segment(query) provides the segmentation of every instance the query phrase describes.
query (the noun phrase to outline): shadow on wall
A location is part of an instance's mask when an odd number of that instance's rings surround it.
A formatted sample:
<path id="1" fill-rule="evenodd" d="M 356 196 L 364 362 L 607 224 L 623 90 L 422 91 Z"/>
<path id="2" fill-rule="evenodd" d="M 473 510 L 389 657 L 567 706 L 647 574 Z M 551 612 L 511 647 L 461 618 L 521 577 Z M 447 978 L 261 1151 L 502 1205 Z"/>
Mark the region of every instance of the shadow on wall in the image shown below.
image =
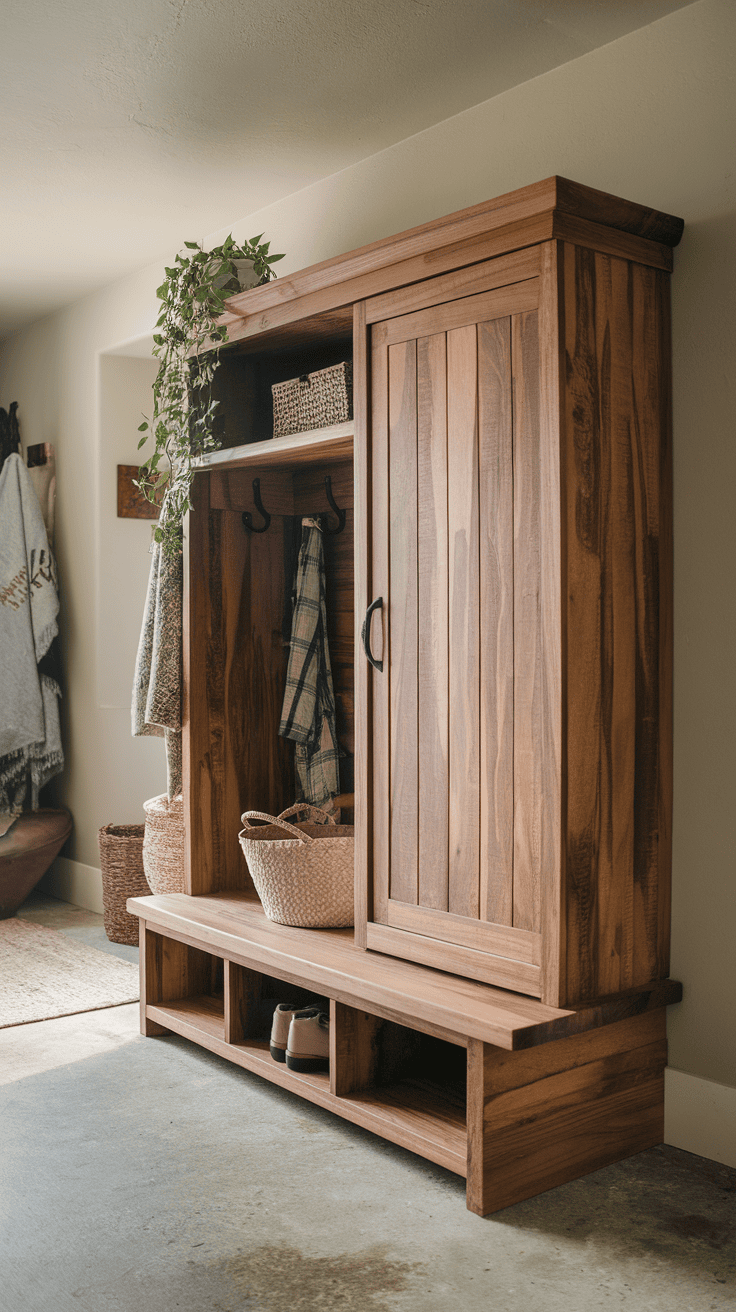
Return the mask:
<path id="1" fill-rule="evenodd" d="M 685 983 L 684 1002 L 669 1019 L 670 1065 L 736 1087 L 736 883 L 733 872 L 736 759 L 736 688 L 733 665 L 736 634 L 732 581 L 736 575 L 736 445 L 733 422 L 736 411 L 736 212 L 687 225 L 681 246 L 676 252 L 673 283 L 675 630 L 675 666 L 672 975 Z"/>

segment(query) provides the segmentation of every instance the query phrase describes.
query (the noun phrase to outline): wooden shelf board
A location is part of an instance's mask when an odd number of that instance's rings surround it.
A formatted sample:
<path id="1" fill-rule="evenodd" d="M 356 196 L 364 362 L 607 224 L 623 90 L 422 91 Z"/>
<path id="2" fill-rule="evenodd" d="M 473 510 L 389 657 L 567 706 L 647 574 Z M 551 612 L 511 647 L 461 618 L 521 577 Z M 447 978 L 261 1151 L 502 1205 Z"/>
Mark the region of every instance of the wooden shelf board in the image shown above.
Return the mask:
<path id="1" fill-rule="evenodd" d="M 533 998 L 355 947 L 352 930 L 302 929 L 278 925 L 268 920 L 258 899 L 243 893 L 231 892 L 197 897 L 175 894 L 129 899 L 128 910 L 144 919 L 148 928 L 279 979 L 310 988 L 336 1000 L 464 1046 L 468 1039 L 478 1039 L 508 1050 L 524 1049 L 599 1027 L 646 1010 L 664 1006 L 681 999 L 681 986 L 668 979 L 616 996 L 565 1010 L 546 1006 Z"/>
<path id="2" fill-rule="evenodd" d="M 195 463 L 195 470 L 217 470 L 240 469 L 257 465 L 306 464 L 325 459 L 335 460 L 352 458 L 354 425 L 352 420 L 343 423 L 288 436 L 243 445 L 214 452 Z"/>
<path id="3" fill-rule="evenodd" d="M 406 1081 L 388 1088 L 366 1090 L 345 1098 L 330 1093 L 328 1073 L 299 1074 L 271 1058 L 267 1039 L 251 1039 L 231 1045 L 225 1042 L 221 999 L 204 996 L 147 1005 L 146 1014 L 149 1019 L 252 1072 L 342 1117 L 463 1176 L 467 1174 L 465 1113 L 457 1100 L 428 1081 Z"/>

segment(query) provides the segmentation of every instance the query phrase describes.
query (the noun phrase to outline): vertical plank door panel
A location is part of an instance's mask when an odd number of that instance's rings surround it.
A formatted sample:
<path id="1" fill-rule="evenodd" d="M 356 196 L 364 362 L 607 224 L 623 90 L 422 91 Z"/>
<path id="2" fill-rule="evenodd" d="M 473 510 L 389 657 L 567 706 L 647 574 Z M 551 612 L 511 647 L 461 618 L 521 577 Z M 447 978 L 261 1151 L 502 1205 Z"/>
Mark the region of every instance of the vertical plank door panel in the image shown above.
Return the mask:
<path id="1" fill-rule="evenodd" d="M 371 568 L 371 602 L 383 597 L 382 613 L 373 622 L 369 636 L 374 653 L 383 661 L 382 673 L 371 667 L 369 676 L 372 700 L 372 736 L 371 745 L 372 787 L 373 913 L 377 921 L 385 923 L 388 903 L 390 871 L 390 743 L 391 631 L 388 623 L 390 587 L 389 562 L 389 459 L 388 424 L 388 348 L 379 346 L 372 349 L 371 515 L 372 533 Z M 383 636 L 379 649 L 376 642 L 379 632 Z M 360 660 L 366 660 L 365 654 L 361 653 Z"/>
<path id="2" fill-rule="evenodd" d="M 514 693 L 513 642 L 513 469 L 510 320 L 505 318 L 478 325 L 480 592 L 480 919 L 511 926 L 513 905 L 513 697 Z"/>
<path id="3" fill-rule="evenodd" d="M 450 714 L 449 737 L 450 772 L 449 829 L 449 911 L 477 919 L 479 912 L 480 842 L 480 767 L 478 741 L 480 710 L 480 589 L 479 564 L 477 360 L 477 330 L 475 325 L 454 329 L 447 333 L 448 389 L 448 510 L 449 532 L 449 616 L 450 638 L 449 661 Z"/>
<path id="4" fill-rule="evenodd" d="M 418 339 L 417 348 L 418 529 L 418 729 L 419 905 L 445 911 L 448 906 L 448 799 L 449 777 L 448 738 L 448 518 L 446 337 L 444 333 Z"/>
<path id="5" fill-rule="evenodd" d="M 512 317 L 512 363 L 514 382 L 514 820 L 513 926 L 536 933 L 541 928 L 541 868 L 544 780 L 543 771 L 543 744 L 541 571 L 540 509 L 541 503 L 539 437 L 540 433 L 538 316 L 536 311 Z"/>
<path id="6" fill-rule="evenodd" d="M 390 819 L 390 896 L 399 901 L 417 904 L 418 892 L 418 641 L 417 514 L 417 398 L 416 341 L 390 345 L 388 372 L 389 416 L 390 628 L 391 632 L 390 669 L 391 814 Z"/>

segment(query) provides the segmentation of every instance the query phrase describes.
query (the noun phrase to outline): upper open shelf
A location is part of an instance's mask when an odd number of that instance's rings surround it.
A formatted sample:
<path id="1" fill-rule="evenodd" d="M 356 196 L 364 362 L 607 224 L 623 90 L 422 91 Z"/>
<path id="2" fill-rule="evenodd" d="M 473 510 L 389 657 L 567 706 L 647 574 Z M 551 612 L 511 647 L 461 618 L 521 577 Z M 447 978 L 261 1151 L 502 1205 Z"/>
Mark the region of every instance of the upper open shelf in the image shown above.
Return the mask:
<path id="1" fill-rule="evenodd" d="M 323 459 L 337 460 L 351 458 L 353 451 L 354 421 L 350 420 L 340 424 L 297 434 L 247 444 L 214 452 L 196 462 L 196 468 L 222 470 L 247 468 L 248 466 L 310 464 Z"/>

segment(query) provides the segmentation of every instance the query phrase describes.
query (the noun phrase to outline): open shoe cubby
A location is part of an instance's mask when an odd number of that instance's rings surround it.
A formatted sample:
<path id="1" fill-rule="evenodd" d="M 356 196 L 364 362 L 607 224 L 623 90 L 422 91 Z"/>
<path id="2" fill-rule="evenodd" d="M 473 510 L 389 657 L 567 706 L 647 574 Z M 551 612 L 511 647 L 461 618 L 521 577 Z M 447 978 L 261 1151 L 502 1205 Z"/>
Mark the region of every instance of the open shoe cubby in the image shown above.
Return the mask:
<path id="1" fill-rule="evenodd" d="M 351 930 L 305 930 L 272 924 L 253 895 L 233 892 L 205 897 L 178 895 L 131 899 L 128 908 L 141 917 L 141 1029 L 147 1036 L 171 1031 L 466 1178 L 469 1209 L 484 1214 L 562 1182 L 661 1141 L 663 1075 L 666 1062 L 665 1006 L 681 997 L 681 987 L 670 980 L 573 1009 L 552 1009 L 536 1000 L 356 948 Z M 270 1009 L 277 999 L 303 1001 L 330 999 L 330 1073 L 298 1074 L 269 1057 Z"/>
<path id="2" fill-rule="evenodd" d="M 270 975 L 158 933 L 144 930 L 142 948 L 146 985 L 141 999 L 143 1032 L 150 1035 L 173 1031 L 265 1078 L 464 1175 L 465 1159 L 465 1048 L 326 997 L 304 981 Z M 330 1073 L 296 1073 L 270 1058 L 269 1042 L 273 1009 L 278 1001 L 320 1002 L 330 1014 Z"/>

